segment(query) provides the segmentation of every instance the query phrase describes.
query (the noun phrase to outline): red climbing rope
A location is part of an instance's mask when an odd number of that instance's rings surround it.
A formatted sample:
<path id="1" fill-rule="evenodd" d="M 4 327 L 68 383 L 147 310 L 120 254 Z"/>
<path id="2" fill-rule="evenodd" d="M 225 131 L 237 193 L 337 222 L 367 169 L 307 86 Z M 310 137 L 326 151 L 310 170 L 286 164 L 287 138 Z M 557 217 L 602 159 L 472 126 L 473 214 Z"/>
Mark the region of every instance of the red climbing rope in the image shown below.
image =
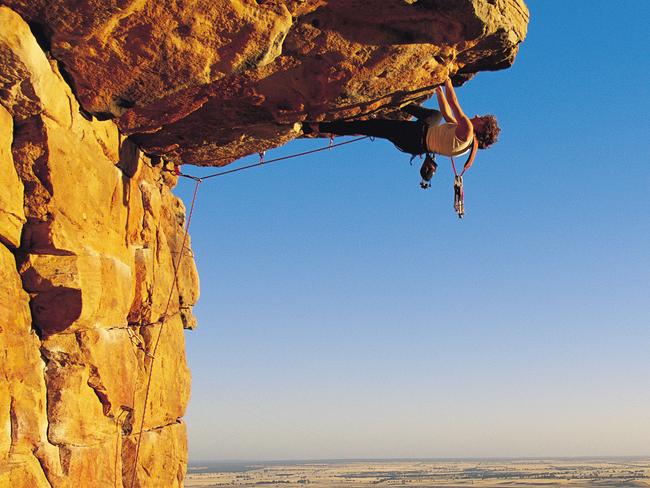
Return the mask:
<path id="1" fill-rule="evenodd" d="M 153 367 L 156 358 L 156 354 L 171 302 L 174 290 L 177 285 L 179 269 L 188 236 L 199 187 L 203 179 L 194 177 L 195 186 L 181 247 L 177 260 L 174 267 L 174 276 L 167 302 L 164 313 L 162 314 L 160 322 L 160 328 L 152 352 L 148 355 L 151 360 L 149 369 L 141 419 L 140 426 L 133 465 L 133 471 L 130 484 L 130 488 L 134 487 L 136 475 L 140 448 L 144 425 L 151 384 Z"/>

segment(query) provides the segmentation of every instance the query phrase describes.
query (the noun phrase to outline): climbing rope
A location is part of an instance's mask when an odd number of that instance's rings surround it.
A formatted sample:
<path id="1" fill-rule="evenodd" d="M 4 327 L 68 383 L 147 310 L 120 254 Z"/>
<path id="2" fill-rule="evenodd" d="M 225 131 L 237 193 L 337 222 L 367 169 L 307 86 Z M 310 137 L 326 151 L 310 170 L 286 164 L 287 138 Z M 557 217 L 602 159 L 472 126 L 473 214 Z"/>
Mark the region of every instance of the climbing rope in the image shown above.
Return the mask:
<path id="1" fill-rule="evenodd" d="M 151 353 L 146 351 L 143 341 L 129 330 L 129 337 L 135 347 L 143 351 L 150 360 L 150 367 L 148 373 L 140 425 L 136 447 L 130 484 L 130 488 L 134 487 L 136 476 L 142 437 L 146 415 L 148 400 L 151 388 L 152 374 L 157 351 L 175 288 L 177 286 L 179 269 L 185 249 L 200 184 L 205 180 L 253 168 L 259 166 L 307 155 L 352 143 L 369 137 L 365 136 L 335 144 L 330 137 L 329 146 L 264 161 L 265 151 L 258 152 L 260 159 L 258 163 L 252 164 L 237 168 L 214 173 L 203 177 L 182 173 L 179 166 L 175 165 L 173 169 L 166 170 L 178 176 L 193 180 L 195 185 L 184 233 L 182 244 L 174 268 L 174 276 L 170 291 L 165 308 L 160 320 L 160 327 Z M 120 414 L 115 422 L 119 427 Z"/>
<path id="2" fill-rule="evenodd" d="M 150 360 L 150 365 L 148 373 L 142 412 L 136 447 L 130 484 L 130 488 L 134 488 L 136 476 L 142 437 L 146 415 L 148 400 L 151 388 L 152 374 L 157 351 L 173 295 L 174 290 L 177 285 L 180 265 L 185 250 L 191 222 L 196 203 L 199 187 L 203 181 L 268 164 L 304 156 L 357 142 L 368 138 L 375 140 L 367 135 L 335 144 L 331 137 L 328 146 L 280 157 L 265 161 L 265 151 L 259 152 L 259 162 L 236 168 L 222 171 L 199 177 L 181 172 L 179 166 L 175 165 L 173 169 L 165 169 L 177 176 L 193 180 L 195 185 L 184 233 L 182 244 L 174 268 L 174 276 L 170 291 L 165 308 L 160 320 L 160 327 L 151 353 L 146 351 L 143 341 L 129 331 L 129 336 L 135 347 L 143 351 Z M 122 415 L 123 411 L 116 421 L 119 429 L 119 420 Z"/>
<path id="3" fill-rule="evenodd" d="M 173 291 L 177 285 L 179 269 L 183 255 L 196 202 L 198 192 L 202 179 L 194 177 L 195 185 L 187 220 L 180 252 L 174 266 L 174 276 L 164 313 L 161 315 L 160 327 L 154 344 L 153 351 L 146 356 L 150 356 L 150 368 L 149 368 L 141 419 L 133 465 L 133 471 L 130 484 L 130 488 L 134 487 L 137 472 L 137 468 L 140 449 L 151 384 L 153 368 L 155 363 L 156 355 L 167 316 L 173 295 Z"/>
<path id="4" fill-rule="evenodd" d="M 152 374 L 157 351 L 173 295 L 173 291 L 177 284 L 180 265 L 186 246 L 187 239 L 200 184 L 205 180 L 249 169 L 263 165 L 299 157 L 315 153 L 359 141 L 369 137 L 365 136 L 335 144 L 331 137 L 328 146 L 264 161 L 265 151 L 258 153 L 260 158 L 259 162 L 234 169 L 217 172 L 203 177 L 182 173 L 179 166 L 175 165 L 171 172 L 178 176 L 196 181 L 187 222 L 185 228 L 183 240 L 174 268 L 174 277 L 164 312 L 161 317 L 159 329 L 152 352 L 147 352 L 142 341 L 129 331 L 129 337 L 136 347 L 144 352 L 146 357 L 150 358 L 150 366 L 148 374 L 142 413 L 133 465 L 130 487 L 134 487 L 145 420 L 148 400 L 151 386 Z M 117 422 L 119 426 L 119 417 Z"/>
<path id="5" fill-rule="evenodd" d="M 226 175 L 260 166 L 307 155 L 323 151 L 342 146 L 363 140 L 369 138 L 369 135 L 357 138 L 334 144 L 333 144 L 331 139 L 328 146 L 289 155 L 268 160 L 264 160 L 264 152 L 258 153 L 260 157 L 259 162 L 236 168 L 222 171 L 207 175 L 207 176 L 198 177 L 180 172 L 176 172 L 176 175 L 194 180 L 205 180 Z"/>

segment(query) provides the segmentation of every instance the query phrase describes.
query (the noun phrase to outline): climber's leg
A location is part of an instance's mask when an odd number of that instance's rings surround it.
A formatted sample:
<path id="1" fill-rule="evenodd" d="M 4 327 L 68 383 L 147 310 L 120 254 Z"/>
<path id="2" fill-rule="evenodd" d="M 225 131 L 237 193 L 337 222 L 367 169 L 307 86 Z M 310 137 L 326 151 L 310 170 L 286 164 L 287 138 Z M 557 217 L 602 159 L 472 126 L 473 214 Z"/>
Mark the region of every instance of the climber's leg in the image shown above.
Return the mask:
<path id="1" fill-rule="evenodd" d="M 437 125 L 442 118 L 442 114 L 439 110 L 433 109 L 429 109 L 412 103 L 405 106 L 400 109 L 404 112 L 416 117 L 420 121 L 426 122 L 430 125 Z"/>
<path id="2" fill-rule="evenodd" d="M 386 119 L 370 119 L 372 120 L 354 121 L 344 121 L 322 122 L 319 125 L 319 131 L 339 135 L 363 135 L 387 139 L 404 151 L 413 154 L 420 154 L 426 152 L 426 147 L 423 140 L 424 131 L 423 126 L 420 122 L 392 120 Z"/>

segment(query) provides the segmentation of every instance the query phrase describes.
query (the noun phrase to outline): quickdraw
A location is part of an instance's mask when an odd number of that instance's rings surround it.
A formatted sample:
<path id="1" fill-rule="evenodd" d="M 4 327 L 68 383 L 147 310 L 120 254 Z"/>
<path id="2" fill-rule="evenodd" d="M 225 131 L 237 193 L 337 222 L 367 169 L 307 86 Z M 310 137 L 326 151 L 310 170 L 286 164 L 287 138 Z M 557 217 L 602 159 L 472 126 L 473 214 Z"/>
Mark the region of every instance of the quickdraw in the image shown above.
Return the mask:
<path id="1" fill-rule="evenodd" d="M 464 215 L 464 200 L 463 179 L 462 175 L 455 175 L 454 180 L 454 208 L 460 219 L 462 219 Z"/>
<path id="2" fill-rule="evenodd" d="M 455 164 L 453 156 L 451 158 L 451 162 L 454 173 L 454 183 L 453 187 L 454 193 L 454 208 L 460 220 L 464 217 L 464 195 L 463 180 L 463 176 L 467 168 L 467 166 L 463 168 L 462 172 L 458 175 Z"/>

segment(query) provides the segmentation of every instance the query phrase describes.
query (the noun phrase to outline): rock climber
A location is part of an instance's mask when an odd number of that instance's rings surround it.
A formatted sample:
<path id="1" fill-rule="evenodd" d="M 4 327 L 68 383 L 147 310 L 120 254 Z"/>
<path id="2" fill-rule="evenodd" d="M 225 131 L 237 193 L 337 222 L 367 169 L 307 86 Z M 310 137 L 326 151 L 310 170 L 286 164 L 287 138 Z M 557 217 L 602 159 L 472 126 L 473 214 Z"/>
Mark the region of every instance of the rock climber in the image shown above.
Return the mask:
<path id="1" fill-rule="evenodd" d="M 378 119 L 324 122 L 303 125 L 303 132 L 307 134 L 315 132 L 343 135 L 365 135 L 389 140 L 400 150 L 415 155 L 430 153 L 451 156 L 462 155 L 471 149 L 470 155 L 465 165 L 466 169 L 471 166 L 476 155 L 476 149 L 485 149 L 495 143 L 500 131 L 495 116 L 491 115 L 475 116 L 470 119 L 464 113 L 459 103 L 450 79 L 445 82 L 445 92 L 440 85 L 435 89 L 440 110 L 428 109 L 412 104 L 405 106 L 401 110 L 416 117 L 417 121 L 407 121 L 387 119 Z M 423 180 L 429 181 L 435 170 L 435 162 L 433 158 L 427 158 L 421 170 Z M 442 117 L 446 121 L 440 124 Z"/>

